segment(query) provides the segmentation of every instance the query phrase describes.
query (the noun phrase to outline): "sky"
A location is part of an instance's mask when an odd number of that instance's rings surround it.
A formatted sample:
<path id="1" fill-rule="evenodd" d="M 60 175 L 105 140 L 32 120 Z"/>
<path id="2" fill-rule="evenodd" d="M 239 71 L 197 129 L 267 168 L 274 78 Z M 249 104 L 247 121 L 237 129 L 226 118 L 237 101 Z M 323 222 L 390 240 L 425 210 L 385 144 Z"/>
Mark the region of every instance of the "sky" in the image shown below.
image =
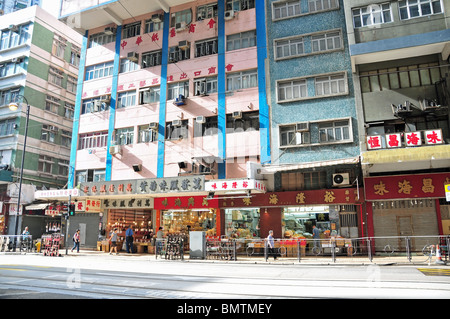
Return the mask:
<path id="1" fill-rule="evenodd" d="M 51 14 L 58 18 L 59 14 L 60 2 L 60 0 L 41 0 L 42 6 L 42 8 Z"/>

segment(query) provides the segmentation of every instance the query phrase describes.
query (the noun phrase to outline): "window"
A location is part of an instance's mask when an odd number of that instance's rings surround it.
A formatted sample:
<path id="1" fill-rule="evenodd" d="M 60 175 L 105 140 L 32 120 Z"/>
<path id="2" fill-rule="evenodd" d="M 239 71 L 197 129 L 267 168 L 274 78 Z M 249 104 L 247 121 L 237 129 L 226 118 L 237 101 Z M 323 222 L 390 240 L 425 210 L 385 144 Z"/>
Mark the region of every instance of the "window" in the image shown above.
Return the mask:
<path id="1" fill-rule="evenodd" d="M 5 120 L 1 120 L 0 123 L 0 136 L 4 136 L 11 135 L 15 133 L 15 124 L 16 120 L 14 119 L 9 119 Z"/>
<path id="2" fill-rule="evenodd" d="M 46 95 L 46 103 L 45 110 L 53 113 L 58 114 L 58 110 L 60 105 L 60 99 L 50 95 Z"/>
<path id="3" fill-rule="evenodd" d="M 61 135 L 61 145 L 65 147 L 70 148 L 71 146 L 71 137 L 72 133 L 70 131 L 62 130 Z"/>
<path id="4" fill-rule="evenodd" d="M 20 73 L 24 70 L 24 60 L 23 58 L 20 58 L 6 62 L 1 63 L 0 66 L 0 78 Z"/>
<path id="5" fill-rule="evenodd" d="M 10 88 L 12 89 L 8 89 L 0 91 L 0 106 L 4 105 L 8 105 L 10 102 L 14 102 L 17 101 L 18 96 L 20 93 L 20 88 Z"/>
<path id="6" fill-rule="evenodd" d="M 58 159 L 58 174 L 64 176 L 68 176 L 69 170 L 69 162 L 68 160 Z"/>
<path id="7" fill-rule="evenodd" d="M 255 8 L 255 0 L 227 0 L 226 3 L 226 10 L 228 10 L 241 11 L 250 9 Z"/>
<path id="8" fill-rule="evenodd" d="M 180 23 L 184 23 L 187 25 L 192 22 L 192 13 L 191 9 L 188 9 L 181 11 L 173 13 L 172 12 L 171 18 L 171 22 L 170 27 L 176 27 L 176 25 Z"/>
<path id="9" fill-rule="evenodd" d="M 278 87 L 277 91 L 278 93 L 278 101 L 287 101 L 294 100 L 307 97 L 308 96 L 307 87 L 307 82 L 304 78 L 300 80 L 295 80 L 282 82 L 278 83 Z"/>
<path id="10" fill-rule="evenodd" d="M 160 13 L 159 17 L 161 21 L 158 22 L 154 21 L 151 19 L 145 21 L 145 28 L 144 32 L 147 33 L 154 32 L 158 31 L 163 30 L 164 23 L 163 18 L 164 20 L 164 15 Z"/>
<path id="11" fill-rule="evenodd" d="M 166 123 L 166 131 L 165 133 L 166 139 L 171 140 L 175 140 L 185 138 L 189 137 L 188 136 L 188 120 L 176 120 L 178 121 L 174 121 Z"/>
<path id="12" fill-rule="evenodd" d="M 209 77 L 197 79 L 194 80 L 194 95 L 198 96 L 201 95 L 206 95 L 212 93 L 217 93 L 218 91 L 217 80 L 217 76 L 212 76 L 214 77 Z"/>
<path id="13" fill-rule="evenodd" d="M 118 94 L 118 108 L 123 108 L 128 106 L 132 106 L 136 105 L 136 91 L 128 91 L 126 92 L 122 92 Z"/>
<path id="14" fill-rule="evenodd" d="M 213 18 L 218 16 L 218 8 L 217 3 L 211 3 L 213 4 L 209 4 L 200 6 L 197 7 L 197 21 Z"/>
<path id="15" fill-rule="evenodd" d="M 139 97 L 140 103 L 138 104 L 143 104 L 154 103 L 159 102 L 160 98 L 160 86 L 153 86 L 155 87 L 150 87 L 144 88 L 139 90 Z"/>
<path id="16" fill-rule="evenodd" d="M 90 170 L 77 171 L 76 174 L 76 183 L 77 185 L 81 183 L 90 182 L 96 182 L 105 181 L 105 178 L 106 174 L 105 169 L 88 169 Z"/>
<path id="17" fill-rule="evenodd" d="M 249 88 L 256 87 L 257 85 L 257 70 L 251 70 L 247 71 L 231 73 L 227 74 L 227 91 L 229 91 Z"/>
<path id="18" fill-rule="evenodd" d="M 67 40 L 64 38 L 60 36 L 56 36 L 53 41 L 52 52 L 53 55 L 61 59 L 64 59 L 64 57 L 66 45 Z"/>
<path id="19" fill-rule="evenodd" d="M 97 97 L 95 98 L 87 99 L 82 101 L 82 107 L 81 114 L 85 114 L 95 112 L 104 111 L 109 109 L 109 100 L 105 100 L 100 98 L 101 97 Z M 107 96 L 108 98 L 111 96 Z"/>
<path id="20" fill-rule="evenodd" d="M 280 141 L 279 140 L 280 146 L 280 147 L 285 146 L 295 145 L 308 144 L 310 143 L 310 135 L 309 131 L 303 131 L 301 132 L 297 130 L 297 128 L 296 124 L 292 124 L 294 125 L 284 125 L 279 127 Z"/>
<path id="21" fill-rule="evenodd" d="M 116 129 L 116 141 L 117 145 L 126 145 L 133 144 L 134 138 L 134 127 L 127 127 L 129 128 L 124 128 Z"/>
<path id="22" fill-rule="evenodd" d="M 97 46 L 101 46 L 115 41 L 115 34 L 106 34 L 102 32 L 100 33 L 94 34 L 90 36 L 89 48 L 92 48 Z"/>
<path id="23" fill-rule="evenodd" d="M 303 173 L 299 172 L 285 173 L 281 173 L 281 191 L 298 190 L 309 190 L 326 188 L 327 175 L 325 171 L 316 171 L 314 172 L 307 172 Z"/>
<path id="24" fill-rule="evenodd" d="M 99 64 L 86 67 L 86 70 L 85 81 L 110 76 L 113 74 L 113 62 L 111 61 L 112 62 L 107 62 Z"/>
<path id="25" fill-rule="evenodd" d="M 70 61 L 70 65 L 71 64 L 76 67 L 78 67 L 80 62 L 80 55 L 81 49 L 78 47 L 74 45 L 72 45 Z"/>
<path id="26" fill-rule="evenodd" d="M 52 173 L 53 159 L 52 157 L 47 156 L 43 155 L 39 155 L 38 170 L 38 171 L 46 173 Z"/>
<path id="27" fill-rule="evenodd" d="M 368 6 L 359 8 L 352 9 L 353 20 L 355 28 L 380 24 L 392 22 L 392 16 L 390 3 L 385 3 L 383 4 L 372 4 Z"/>
<path id="28" fill-rule="evenodd" d="M 77 78 L 73 77 L 69 75 L 68 74 L 67 81 L 67 90 L 72 93 L 76 93 L 77 87 Z"/>
<path id="29" fill-rule="evenodd" d="M 74 104 L 69 103 L 65 102 L 64 109 L 64 117 L 68 119 L 73 119 L 74 117 Z"/>
<path id="30" fill-rule="evenodd" d="M 400 17 L 402 20 L 423 16 L 435 14 L 442 13 L 441 0 L 403 0 L 399 1 L 399 5 Z"/>
<path id="31" fill-rule="evenodd" d="M 360 72 L 361 89 L 363 93 L 387 90 L 393 90 L 403 88 L 424 86 L 428 85 L 432 85 L 440 80 L 442 76 L 439 63 L 435 62 L 436 63 L 430 63 L 418 64 L 406 66 Z"/>
<path id="32" fill-rule="evenodd" d="M 123 26 L 123 39 L 125 39 L 133 37 L 140 35 L 141 23 L 142 22 L 138 22 L 129 24 Z"/>
<path id="33" fill-rule="evenodd" d="M 249 31 L 235 34 L 227 36 L 227 51 L 229 51 L 241 49 L 256 46 L 256 30 L 252 30 L 254 31 Z"/>
<path id="34" fill-rule="evenodd" d="M 297 38 L 295 39 L 283 40 L 279 40 L 275 41 L 275 47 L 276 57 L 277 59 L 290 57 L 294 56 L 298 56 L 304 54 L 304 47 L 303 38 Z"/>
<path id="35" fill-rule="evenodd" d="M 248 112 L 244 112 L 240 113 L 240 116 L 233 116 L 233 114 L 227 114 L 227 133 L 239 132 L 246 131 L 254 131 L 254 130 L 258 131 L 260 122 L 259 121 L 259 111 L 252 111 Z"/>
<path id="36" fill-rule="evenodd" d="M 194 123 L 194 137 L 198 137 L 207 136 L 217 135 L 218 131 L 218 117 L 216 116 L 213 116 L 209 117 L 204 117 L 205 121 L 204 123 L 198 122 L 195 118 Z"/>
<path id="37" fill-rule="evenodd" d="M 157 131 L 149 128 L 149 127 L 148 123 L 147 125 L 143 125 L 138 127 L 139 134 L 138 139 L 138 143 L 146 143 L 153 142 L 157 141 Z"/>
<path id="38" fill-rule="evenodd" d="M 184 49 L 179 48 L 181 47 L 175 46 L 169 48 L 169 63 L 175 63 L 179 61 L 190 59 L 190 48 Z"/>
<path id="39" fill-rule="evenodd" d="M 329 10 L 334 9 L 339 7 L 339 3 L 338 0 L 308 0 L 308 5 L 309 11 L 310 13 L 315 12 Z"/>
<path id="40" fill-rule="evenodd" d="M 338 31 L 336 32 L 332 32 L 319 35 L 312 36 L 311 39 L 312 52 L 321 52 L 339 49 L 342 48 L 342 40 L 341 33 L 342 32 Z"/>
<path id="41" fill-rule="evenodd" d="M 322 123 L 319 123 L 319 139 L 320 143 L 327 142 L 336 142 L 343 141 L 351 139 L 351 128 L 348 120 L 343 120 L 339 121 Z"/>
<path id="42" fill-rule="evenodd" d="M 49 68 L 48 81 L 49 82 L 58 86 L 62 87 L 63 75 L 64 73 L 58 69 L 50 66 Z"/>
<path id="43" fill-rule="evenodd" d="M 217 38 L 213 38 L 215 39 L 211 39 L 199 41 L 195 43 L 195 57 L 207 56 L 208 55 L 217 54 L 218 50 L 218 45 Z"/>
<path id="44" fill-rule="evenodd" d="M 338 74 L 340 75 L 335 75 L 316 77 L 315 80 L 315 96 L 333 95 L 345 93 L 347 92 L 346 83 L 344 74 Z"/>
<path id="45" fill-rule="evenodd" d="M 158 51 L 154 51 L 143 53 L 142 56 L 142 68 L 146 68 L 155 66 L 160 65 L 161 65 L 162 61 L 162 50 L 156 50 Z"/>
<path id="46" fill-rule="evenodd" d="M 185 97 L 188 97 L 189 93 L 189 81 L 186 81 L 182 82 L 172 83 L 168 85 L 168 92 L 167 99 L 169 100 L 173 100 L 177 98 L 181 95 Z"/>
<path id="47" fill-rule="evenodd" d="M 119 73 L 122 73 L 134 71 L 139 69 L 139 67 L 138 63 L 135 62 L 128 59 L 128 58 L 124 58 L 120 60 L 120 68 Z"/>
<path id="48" fill-rule="evenodd" d="M 57 127 L 50 125 L 43 124 L 42 130 L 41 133 L 41 140 L 44 141 L 52 143 L 56 142 L 55 141 L 55 136 L 58 129 Z"/>
<path id="49" fill-rule="evenodd" d="M 107 147 L 108 138 L 108 134 L 107 130 L 102 132 L 97 132 L 84 134 L 80 134 L 79 137 L 79 144 L 78 149 L 80 150 L 85 149 L 98 148 Z"/>
<path id="50" fill-rule="evenodd" d="M 0 50 L 2 50 L 18 46 L 26 43 L 30 37 L 29 29 L 29 25 L 14 26 L 14 24 L 11 28 L 5 29 L 1 31 Z"/>
<path id="51" fill-rule="evenodd" d="M 288 1 L 280 3 L 274 3 L 273 5 L 273 9 L 272 13 L 273 15 L 273 19 L 277 19 L 299 15 L 301 14 L 301 1 L 299 0 L 296 0 L 292 1 Z"/>

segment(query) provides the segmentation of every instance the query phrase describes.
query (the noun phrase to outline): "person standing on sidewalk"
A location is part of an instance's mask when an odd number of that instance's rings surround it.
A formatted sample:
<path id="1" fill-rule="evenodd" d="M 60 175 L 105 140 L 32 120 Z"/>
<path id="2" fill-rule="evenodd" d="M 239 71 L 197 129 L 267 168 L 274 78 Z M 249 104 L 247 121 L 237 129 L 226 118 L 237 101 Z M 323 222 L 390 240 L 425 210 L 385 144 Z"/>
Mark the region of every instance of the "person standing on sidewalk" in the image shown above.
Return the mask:
<path id="1" fill-rule="evenodd" d="M 73 237 L 74 245 L 71 251 L 72 253 L 74 249 L 77 248 L 77 253 L 79 253 L 80 243 L 80 230 L 78 229 L 74 235 Z"/>
<path id="2" fill-rule="evenodd" d="M 134 233 L 131 227 L 131 225 L 130 224 L 128 228 L 126 231 L 126 252 L 129 253 L 133 253 L 133 239 Z"/>
<path id="3" fill-rule="evenodd" d="M 270 230 L 267 238 L 268 256 L 266 257 L 273 256 L 274 260 L 277 260 L 277 257 L 275 251 L 274 241 L 273 234 L 273 230 Z M 268 257 L 266 260 L 267 261 Z"/>

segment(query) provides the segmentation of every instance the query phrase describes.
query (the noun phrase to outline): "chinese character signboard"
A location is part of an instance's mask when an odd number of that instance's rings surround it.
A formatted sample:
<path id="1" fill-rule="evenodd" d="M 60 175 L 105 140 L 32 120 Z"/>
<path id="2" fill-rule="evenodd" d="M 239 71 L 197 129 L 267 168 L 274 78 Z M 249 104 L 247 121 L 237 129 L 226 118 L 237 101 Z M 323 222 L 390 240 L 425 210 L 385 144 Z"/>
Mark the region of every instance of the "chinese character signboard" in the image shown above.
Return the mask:
<path id="1" fill-rule="evenodd" d="M 210 192 L 221 191 L 240 191 L 255 190 L 261 192 L 266 192 L 266 187 L 264 182 L 252 179 L 237 179 L 235 180 L 211 181 L 205 183 L 205 190 Z"/>
<path id="2" fill-rule="evenodd" d="M 179 197 L 167 197 L 155 198 L 155 209 L 163 210 L 174 209 L 201 209 L 218 208 L 218 198 L 208 199 L 207 200 L 206 196 L 181 196 Z"/>
<path id="3" fill-rule="evenodd" d="M 364 179 L 364 188 L 367 200 L 407 199 L 422 198 L 440 198 L 445 197 L 444 185 L 450 183 L 450 173 L 438 173 L 436 174 L 401 175 L 395 176 L 391 176 L 369 177 Z"/>
<path id="4" fill-rule="evenodd" d="M 154 199 L 152 198 L 132 198 L 130 199 L 103 199 L 102 202 L 102 207 L 105 209 L 152 209 L 154 206 Z"/>
<path id="5" fill-rule="evenodd" d="M 431 130 L 419 131 L 400 133 L 393 133 L 382 135 L 375 135 L 367 136 L 367 146 L 369 150 L 372 150 L 386 148 L 409 147 L 413 147 L 425 145 L 432 145 L 443 144 L 442 129 L 433 129 Z M 385 141 L 385 145 L 383 142 L 383 136 Z"/>

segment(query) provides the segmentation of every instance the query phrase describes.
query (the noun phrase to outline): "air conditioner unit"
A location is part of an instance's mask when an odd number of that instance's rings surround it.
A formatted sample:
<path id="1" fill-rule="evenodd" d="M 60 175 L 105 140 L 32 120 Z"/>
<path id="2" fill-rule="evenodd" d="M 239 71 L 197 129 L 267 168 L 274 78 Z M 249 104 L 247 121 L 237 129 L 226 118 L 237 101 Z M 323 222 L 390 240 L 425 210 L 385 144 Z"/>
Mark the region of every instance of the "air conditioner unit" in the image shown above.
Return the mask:
<path id="1" fill-rule="evenodd" d="M 113 27 L 107 27 L 104 29 L 104 33 L 107 35 L 112 35 L 114 34 L 116 29 Z"/>
<path id="2" fill-rule="evenodd" d="M 121 145 L 112 145 L 114 146 L 110 146 L 109 151 L 110 155 L 112 155 L 121 154 L 122 152 Z"/>
<path id="3" fill-rule="evenodd" d="M 235 119 L 241 119 L 242 117 L 242 112 L 240 111 L 236 111 L 232 113 L 232 118 Z"/>
<path id="4" fill-rule="evenodd" d="M 155 23 L 157 23 L 162 22 L 162 18 L 161 14 L 153 14 L 151 18 L 151 21 Z"/>
<path id="5" fill-rule="evenodd" d="M 93 107 L 93 111 L 96 112 L 100 111 L 101 109 L 102 104 L 101 100 L 94 100 Z"/>
<path id="6" fill-rule="evenodd" d="M 190 45 L 190 42 L 189 42 L 185 40 L 184 41 L 180 41 L 178 45 L 178 46 L 181 50 L 185 50 L 189 49 Z"/>
<path id="7" fill-rule="evenodd" d="M 349 173 L 339 173 L 337 174 L 333 174 L 333 185 L 334 187 L 345 186 L 349 186 L 350 184 L 350 180 Z"/>
<path id="8" fill-rule="evenodd" d="M 151 122 L 149 125 L 149 129 L 157 131 L 155 130 L 158 130 L 158 123 L 156 122 Z"/>
<path id="9" fill-rule="evenodd" d="M 200 124 L 204 124 L 206 121 L 206 120 L 205 116 L 197 116 L 196 119 L 196 123 Z"/>
<path id="10" fill-rule="evenodd" d="M 178 127 L 182 125 L 182 121 L 180 120 L 173 120 L 172 123 L 173 126 L 177 126 Z"/>
<path id="11" fill-rule="evenodd" d="M 182 31 L 186 29 L 186 22 L 178 22 L 180 23 L 176 23 L 175 26 L 175 30 L 178 31 Z"/>
<path id="12" fill-rule="evenodd" d="M 225 20 L 229 20 L 233 19 L 235 15 L 235 11 L 233 10 L 227 10 L 229 11 L 225 11 Z"/>
<path id="13" fill-rule="evenodd" d="M 101 96 L 99 100 L 100 102 L 109 103 L 111 99 L 111 95 L 104 95 L 102 96 Z"/>
<path id="14" fill-rule="evenodd" d="M 137 62 L 139 58 L 139 54 L 133 51 L 131 53 L 130 51 L 127 55 L 127 57 L 130 61 Z"/>
<path id="15" fill-rule="evenodd" d="M 301 123 L 296 123 L 296 132 L 302 132 L 309 131 L 309 122 L 299 122 Z"/>

